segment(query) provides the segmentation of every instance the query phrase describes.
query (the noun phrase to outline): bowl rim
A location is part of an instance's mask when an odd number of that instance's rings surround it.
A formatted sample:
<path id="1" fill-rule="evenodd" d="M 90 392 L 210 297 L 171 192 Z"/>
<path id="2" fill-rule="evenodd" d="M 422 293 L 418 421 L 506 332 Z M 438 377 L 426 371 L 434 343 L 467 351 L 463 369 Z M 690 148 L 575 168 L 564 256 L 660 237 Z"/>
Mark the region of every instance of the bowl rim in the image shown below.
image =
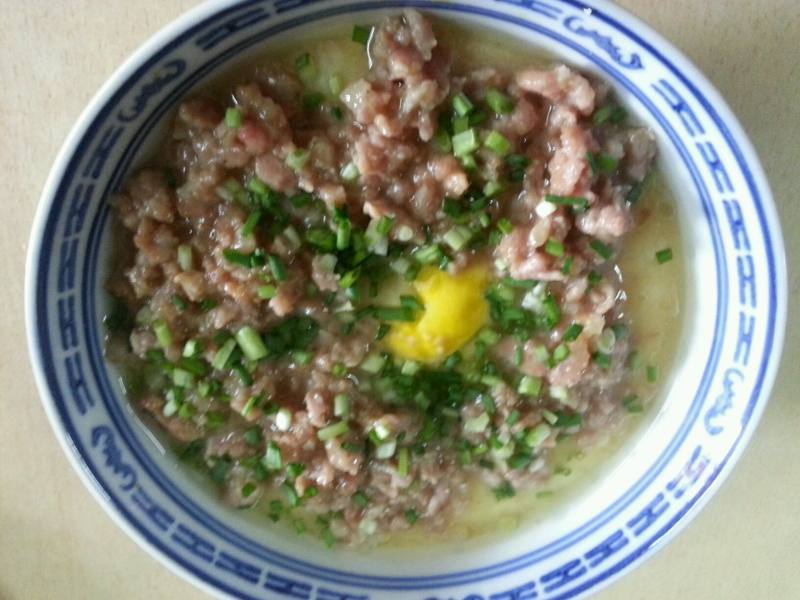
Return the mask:
<path id="1" fill-rule="evenodd" d="M 210 0 L 177 17 L 153 35 L 119 66 L 88 103 L 63 143 L 42 191 L 32 229 L 26 264 L 25 299 L 25 316 L 28 346 L 38 390 L 52 428 L 73 467 L 87 488 L 116 523 L 147 552 L 209 593 L 219 593 L 219 587 L 208 584 L 158 549 L 115 508 L 86 467 L 82 458 L 67 436 L 55 407 L 44 372 L 43 358 L 39 351 L 36 329 L 36 282 L 45 224 L 56 199 L 56 190 L 71 162 L 79 157 L 78 144 L 100 111 L 124 82 L 173 40 L 208 17 L 216 18 L 223 9 L 251 4 L 246 0 L 227 0 L 221 3 Z M 787 283 L 785 250 L 775 204 L 765 175 L 751 142 L 725 101 L 704 75 L 674 46 L 636 17 L 605 0 L 555 0 L 560 3 L 589 8 L 599 17 L 620 30 L 672 67 L 674 73 L 700 97 L 704 97 L 710 113 L 727 133 L 732 146 L 740 151 L 739 162 L 752 180 L 751 188 L 759 191 L 765 231 L 769 234 L 775 263 L 776 312 L 773 318 L 775 329 L 772 357 L 766 359 L 766 368 L 759 391 L 752 395 L 758 398 L 749 421 L 733 444 L 733 448 L 713 480 L 659 538 L 659 548 L 685 527 L 703 507 L 725 480 L 750 439 L 765 407 L 776 376 L 785 335 Z M 638 558 L 599 582 L 603 587 L 643 561 Z M 438 3 L 423 1 L 391 3 L 394 9 L 403 4 L 439 9 Z M 356 1 L 347 4 L 364 5 L 364 9 L 375 8 L 374 3 L 360 3 Z M 494 12 L 503 13 L 503 5 L 493 4 Z M 647 552 L 646 559 L 655 553 Z"/>

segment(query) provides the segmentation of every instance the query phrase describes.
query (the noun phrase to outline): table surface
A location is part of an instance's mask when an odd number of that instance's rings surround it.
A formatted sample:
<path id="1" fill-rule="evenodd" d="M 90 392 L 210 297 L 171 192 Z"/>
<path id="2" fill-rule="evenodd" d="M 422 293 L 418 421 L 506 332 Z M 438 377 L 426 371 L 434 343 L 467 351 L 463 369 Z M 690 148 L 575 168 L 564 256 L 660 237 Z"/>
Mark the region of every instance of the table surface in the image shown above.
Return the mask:
<path id="1" fill-rule="evenodd" d="M 7 343 L 0 369 L 0 507 L 0 598 L 7 600 L 73 598 L 180 599 L 202 599 L 205 595 L 168 571 L 126 537 L 84 489 L 57 444 L 38 399 L 24 346 L 23 307 L 24 259 L 33 215 L 45 177 L 64 137 L 91 96 L 115 68 L 152 33 L 196 3 L 186 0 L 142 0 L 135 2 L 0 0 L 0 39 L 5 40 L 0 65 L 0 83 L 5 91 L 0 98 L 0 171 L 5 179 L 3 233 L 0 237 L 0 307 L 0 333 Z M 773 395 L 754 437 L 733 474 L 689 528 L 644 565 L 595 596 L 615 600 L 786 598 L 800 598 L 800 571 L 797 567 L 800 535 L 797 500 L 800 495 L 800 456 L 800 405 L 794 396 L 800 388 L 798 342 L 799 303 L 791 302 L 783 363 Z M 800 3 L 796 0 L 715 0 L 623 0 L 619 1 L 675 43 L 704 71 L 727 99 L 754 142 L 770 179 L 786 235 L 790 295 L 799 291 L 798 273 L 792 268 L 800 252 L 795 226 L 800 226 L 800 204 L 790 178 L 800 164 L 800 53 L 795 42 L 800 36 Z"/>

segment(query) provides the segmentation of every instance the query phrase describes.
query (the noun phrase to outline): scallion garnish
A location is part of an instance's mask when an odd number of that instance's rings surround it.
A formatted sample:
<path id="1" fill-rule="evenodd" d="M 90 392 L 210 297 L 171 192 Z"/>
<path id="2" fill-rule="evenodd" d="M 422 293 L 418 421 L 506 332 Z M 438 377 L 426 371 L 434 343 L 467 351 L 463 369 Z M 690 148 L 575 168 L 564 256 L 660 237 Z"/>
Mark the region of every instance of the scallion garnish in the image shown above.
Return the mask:
<path id="1" fill-rule="evenodd" d="M 466 116 L 474 109 L 474 105 L 469 99 L 463 92 L 460 92 L 454 96 L 452 101 L 453 107 L 456 113 L 460 116 Z"/>
<path id="2" fill-rule="evenodd" d="M 245 326 L 238 330 L 236 334 L 236 340 L 244 355 L 250 360 L 257 361 L 267 356 L 268 351 L 260 335 L 256 330 L 249 326 Z"/>
<path id="3" fill-rule="evenodd" d="M 286 158 L 285 162 L 292 170 L 297 171 L 303 168 L 310 158 L 310 154 L 308 150 L 304 149 L 294 149 Z"/>
<path id="4" fill-rule="evenodd" d="M 544 248 L 546 253 L 550 255 L 555 257 L 559 257 L 563 256 L 564 252 L 564 246 L 562 242 L 555 240 L 549 239 L 545 244 Z"/>
<path id="5" fill-rule="evenodd" d="M 262 463 L 267 470 L 276 471 L 282 469 L 282 458 L 280 449 L 274 442 L 270 442 L 267 446 L 265 454 L 262 460 Z"/>
<path id="6" fill-rule="evenodd" d="M 654 365 L 648 365 L 646 368 L 646 377 L 648 382 L 653 383 L 657 382 L 658 376 L 658 368 Z"/>
<path id="7" fill-rule="evenodd" d="M 402 307 L 374 307 L 372 313 L 375 318 L 381 321 L 394 321 L 413 322 L 415 319 L 415 311 L 409 308 L 400 306 Z"/>
<path id="8" fill-rule="evenodd" d="M 585 210 L 589 204 L 587 199 L 583 197 L 546 194 L 544 200 L 553 204 L 565 206 L 569 206 L 577 210 Z"/>
<path id="9" fill-rule="evenodd" d="M 177 261 L 182 271 L 186 271 L 191 270 L 193 265 L 193 255 L 191 246 L 187 244 L 180 244 L 177 249 Z"/>
<path id="10" fill-rule="evenodd" d="M 496 89 L 491 89 L 487 91 L 485 99 L 488 106 L 497 114 L 508 114 L 512 112 L 514 108 L 514 103 L 512 99 L 502 92 Z"/>
<path id="11" fill-rule="evenodd" d="M 230 107 L 226 109 L 224 120 L 226 125 L 226 126 L 232 129 L 235 129 L 241 126 L 242 120 L 242 116 L 240 108 Z"/>
<path id="12" fill-rule="evenodd" d="M 451 135 L 444 129 L 440 127 L 435 133 L 432 140 L 435 146 L 440 152 L 445 153 L 450 153 L 452 149 Z"/>
<path id="13" fill-rule="evenodd" d="M 673 256 L 673 252 L 672 252 L 671 248 L 665 248 L 656 252 L 655 255 L 658 264 L 663 264 L 672 260 Z"/>
<path id="14" fill-rule="evenodd" d="M 242 236 L 245 237 L 252 235 L 262 216 L 262 210 L 256 209 L 249 215 L 242 228 L 241 233 Z"/>
<path id="15" fill-rule="evenodd" d="M 279 282 L 283 282 L 287 280 L 288 276 L 286 268 L 282 261 L 278 256 L 274 255 L 269 255 L 267 260 L 269 264 L 270 269 L 275 280 Z"/>
<path id="16" fill-rule="evenodd" d="M 484 141 L 484 146 L 488 148 L 499 156 L 504 156 L 508 154 L 512 147 L 511 142 L 499 132 L 493 130 L 488 135 Z"/>
<path id="17" fill-rule="evenodd" d="M 410 455 L 408 447 L 401 447 L 397 453 L 397 468 L 398 474 L 402 477 L 407 477 L 409 473 L 409 469 Z"/>
<path id="18" fill-rule="evenodd" d="M 603 369 L 608 369 L 611 365 L 612 360 L 611 355 L 603 352 L 597 351 L 592 356 L 593 362 Z"/>
<path id="19" fill-rule="evenodd" d="M 332 440 L 345 434 L 350 430 L 346 421 L 340 421 L 319 430 L 318 429 L 317 436 L 322 442 Z"/>
<path id="20" fill-rule="evenodd" d="M 541 378 L 530 376 L 523 376 L 520 381 L 518 388 L 518 393 L 528 396 L 538 396 L 542 387 L 542 382 Z"/>
<path id="21" fill-rule="evenodd" d="M 472 231 L 467 227 L 463 225 L 455 225 L 443 235 L 443 241 L 455 251 L 457 252 L 463 249 L 469 242 L 472 237 Z"/>
<path id="22" fill-rule="evenodd" d="M 610 259 L 613 253 L 612 249 L 610 247 L 599 240 L 595 239 L 589 242 L 589 246 L 604 260 Z"/>
<path id="23" fill-rule="evenodd" d="M 256 287 L 257 294 L 260 299 L 267 300 L 272 299 L 277 293 L 277 288 L 273 285 L 267 284 Z"/>
<path id="24" fill-rule="evenodd" d="M 416 510 L 412 509 L 407 509 L 404 514 L 406 520 L 410 525 L 414 525 L 417 521 L 419 516 Z"/>
<path id="25" fill-rule="evenodd" d="M 561 339 L 566 342 L 571 342 L 576 340 L 583 330 L 583 326 L 578 323 L 572 323 L 565 331 Z"/>
<path id="26" fill-rule="evenodd" d="M 360 175 L 359 169 L 354 162 L 350 162 L 342 168 L 340 173 L 341 178 L 345 181 L 350 182 L 354 181 L 358 179 Z"/>
<path id="27" fill-rule="evenodd" d="M 601 125 L 607 122 L 610 122 L 616 124 L 622 123 L 627 117 L 627 113 L 625 109 L 621 107 L 612 105 L 606 105 L 596 110 L 592 118 L 594 125 Z"/>
<path id="28" fill-rule="evenodd" d="M 152 325 L 153 331 L 156 337 L 158 344 L 163 348 L 168 348 L 171 346 L 173 339 L 169 326 L 162 320 L 156 320 Z"/>
<path id="29" fill-rule="evenodd" d="M 453 155 L 460 157 L 463 157 L 470 154 L 479 148 L 480 145 L 477 132 L 473 129 L 468 129 L 456 134 L 452 138 Z"/>
<path id="30" fill-rule="evenodd" d="M 358 43 L 362 45 L 367 45 L 371 36 L 373 28 L 359 25 L 355 25 L 353 28 L 351 37 L 352 41 Z"/>
<path id="31" fill-rule="evenodd" d="M 222 344 L 222 345 L 216 352 L 211 362 L 212 367 L 217 370 L 223 370 L 227 364 L 231 356 L 237 345 L 236 339 L 229 339 Z"/>

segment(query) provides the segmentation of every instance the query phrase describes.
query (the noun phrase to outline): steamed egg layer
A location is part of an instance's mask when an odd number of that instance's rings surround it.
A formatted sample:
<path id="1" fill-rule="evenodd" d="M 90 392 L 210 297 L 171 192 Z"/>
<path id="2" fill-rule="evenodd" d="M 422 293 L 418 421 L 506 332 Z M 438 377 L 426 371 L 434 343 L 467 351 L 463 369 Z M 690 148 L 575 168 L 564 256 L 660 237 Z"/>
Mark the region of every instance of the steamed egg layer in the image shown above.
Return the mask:
<path id="1" fill-rule="evenodd" d="M 474 265 L 456 274 L 451 274 L 432 266 L 424 268 L 413 283 L 413 289 L 425 307 L 416 321 L 393 325 L 386 339 L 387 346 L 396 356 L 424 363 L 436 363 L 460 349 L 483 327 L 490 311 L 484 294 L 489 281 L 489 274 L 485 265 Z"/>

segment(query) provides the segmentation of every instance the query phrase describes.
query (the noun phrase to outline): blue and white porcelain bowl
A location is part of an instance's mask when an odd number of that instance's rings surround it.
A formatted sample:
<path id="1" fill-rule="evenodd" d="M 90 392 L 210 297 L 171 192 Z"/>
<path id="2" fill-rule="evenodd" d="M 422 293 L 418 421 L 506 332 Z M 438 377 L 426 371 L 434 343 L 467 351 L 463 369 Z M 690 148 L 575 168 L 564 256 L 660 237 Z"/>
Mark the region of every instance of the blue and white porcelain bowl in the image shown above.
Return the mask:
<path id="1" fill-rule="evenodd" d="M 509 600 L 569 598 L 591 593 L 640 563 L 689 522 L 725 478 L 748 441 L 765 406 L 778 364 L 786 320 L 786 277 L 781 233 L 767 182 L 749 141 L 720 96 L 690 62 L 650 28 L 605 0 L 432 0 L 378 1 L 229 0 L 205 4 L 163 29 L 129 59 L 93 99 L 64 145 L 45 187 L 32 235 L 27 270 L 27 327 L 33 365 L 51 423 L 74 467 L 92 493 L 119 525 L 161 562 L 214 595 L 239 598 L 458 600 Z M 290 536 L 277 536 L 221 505 L 148 434 L 127 404 L 114 371 L 104 358 L 101 321 L 106 301 L 107 253 L 112 243 L 108 197 L 155 144 L 178 100 L 235 61 L 259 52 L 265 41 L 297 36 L 301 30 L 338 23 L 373 22 L 401 4 L 518 39 L 608 80 L 631 112 L 657 132 L 662 168 L 678 202 L 687 274 L 685 333 L 659 410 L 593 484 L 547 516 L 498 539 L 445 552 L 333 552 Z"/>

